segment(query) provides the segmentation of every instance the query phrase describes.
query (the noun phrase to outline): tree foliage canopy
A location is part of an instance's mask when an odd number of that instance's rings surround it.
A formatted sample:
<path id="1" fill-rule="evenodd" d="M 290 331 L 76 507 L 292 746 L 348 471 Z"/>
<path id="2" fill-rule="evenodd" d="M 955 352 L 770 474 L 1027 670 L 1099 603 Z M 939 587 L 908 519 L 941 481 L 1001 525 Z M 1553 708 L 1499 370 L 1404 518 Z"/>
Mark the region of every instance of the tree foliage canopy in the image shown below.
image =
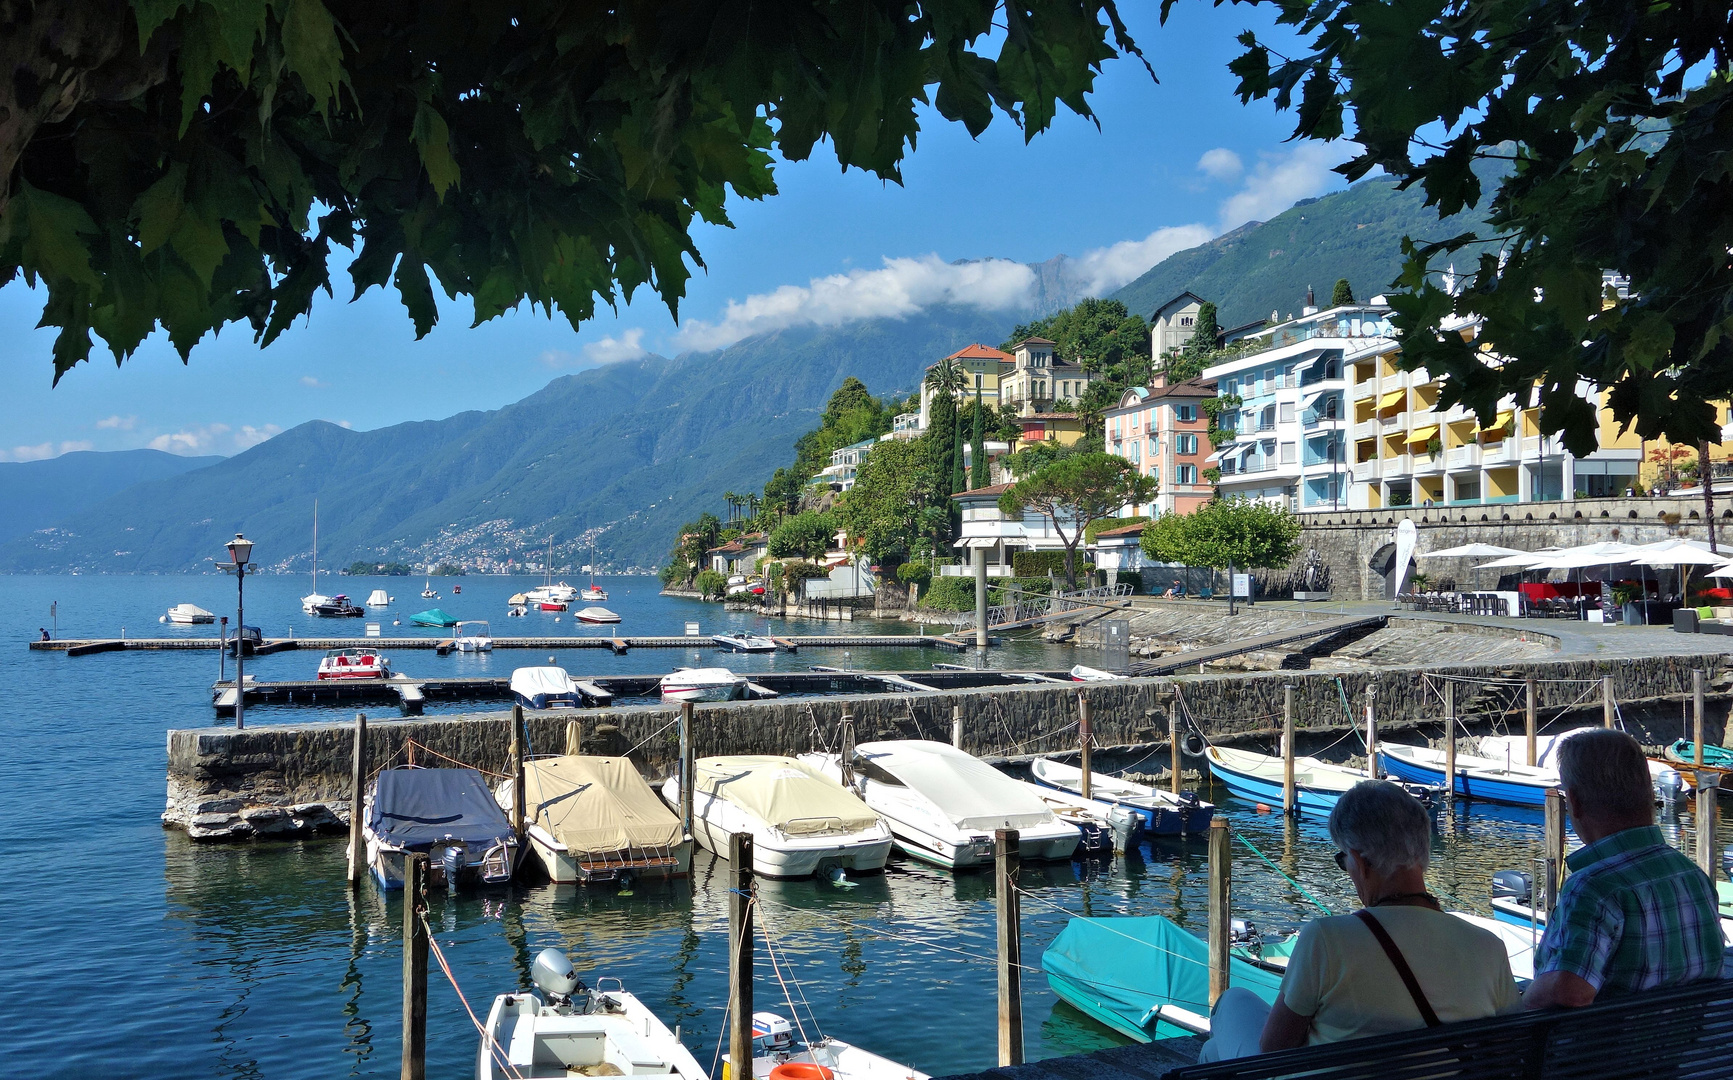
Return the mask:
<path id="1" fill-rule="evenodd" d="M 829 464 L 830 455 L 835 450 L 883 434 L 891 429 L 894 412 L 893 408 L 871 394 L 859 379 L 850 375 L 832 395 L 821 418 L 819 427 L 797 439 L 794 471 L 804 479 L 809 479 Z"/>
<path id="2" fill-rule="evenodd" d="M 1238 497 L 1212 500 L 1189 514 L 1167 513 L 1147 525 L 1140 543 L 1146 554 L 1159 561 L 1199 567 L 1275 568 L 1289 565 L 1298 550 L 1300 520 L 1287 509 Z"/>
<path id="3" fill-rule="evenodd" d="M 775 558 L 808 557 L 815 558 L 823 555 L 833 542 L 836 531 L 836 521 L 831 515 L 812 511 L 804 511 L 784 519 L 770 534 L 767 541 L 768 553 Z"/>
<path id="4" fill-rule="evenodd" d="M 421 336 L 437 321 L 434 289 L 471 298 L 476 323 L 527 302 L 577 323 L 649 285 L 675 313 L 692 270 L 703 265 L 690 233 L 695 218 L 726 225 L 726 197 L 773 195 L 772 154 L 801 161 L 827 140 L 841 164 L 897 181 L 925 103 L 976 135 L 1002 114 L 1032 136 L 1049 126 L 1060 104 L 1083 116 L 1102 61 L 1135 48 L 1111 0 L 935 0 L 915 6 L 898 1 L 762 0 L 748 8 L 705 0 L 623 0 L 609 5 L 465 0 L 439 5 L 347 0 L 42 0 L 0 7 L 0 54 L 11 77 L 0 84 L 0 285 L 20 276 L 47 287 L 43 324 L 60 328 L 54 347 L 56 378 L 90 354 L 93 332 L 122 360 L 160 325 L 184 358 L 205 334 L 241 320 L 267 345 L 330 290 L 331 246 L 360 246 L 350 271 L 355 291 L 394 286 Z"/>
<path id="5" fill-rule="evenodd" d="M 890 440 L 877 444 L 859 468 L 854 486 L 845 494 L 837 511 L 837 522 L 853 538 L 863 541 L 866 553 L 878 562 L 907 556 L 916 540 L 932 526 L 928 511 L 940 498 L 927 450 L 915 441 Z"/>
<path id="6" fill-rule="evenodd" d="M 1579 378 L 1609 390 L 1614 417 L 1645 435 L 1691 444 L 1719 436 L 1713 402 L 1733 397 L 1733 162 L 1728 152 L 1733 121 L 1733 8 L 1717 0 L 1638 5 L 1619 0 L 1454 0 L 1440 4 L 1380 0 L 1277 0 L 1282 21 L 1313 37 L 1309 53 L 1280 58 L 1248 32 L 1245 53 L 1232 63 L 1243 98 L 1272 96 L 1279 107 L 1296 109 L 1296 135 L 1325 141 L 1352 134 L 1362 151 L 1339 170 L 1353 180 L 1380 166 L 1406 186 L 1418 184 L 1442 216 L 1480 203 L 1484 194 L 1476 163 L 1494 161 L 1507 169 L 1487 208 L 1488 229 L 1405 245 L 1404 293 L 1393 294 L 1394 323 L 1404 336 L 1402 363 L 1443 377 L 1442 405 L 1464 402 L 1489 422 L 1505 393 L 1527 403 L 1538 382 L 1542 424 L 1579 456 L 1596 448 L 1597 407 L 1576 393 Z M 1452 295 L 1436 279 L 1446 259 L 1474 267 L 1466 287 Z M 1436 330 L 1452 314 L 1479 322 L 1475 340 Z M 1604 270 L 1628 277 L 1629 291 L 1608 295 Z"/>
<path id="7" fill-rule="evenodd" d="M 1141 475 L 1127 460 L 1104 453 L 1077 453 L 1042 466 L 1007 489 L 998 502 L 1000 513 L 1017 518 L 1029 509 L 1048 517 L 1065 547 L 1066 578 L 1072 587 L 1076 587 L 1075 550 L 1089 524 L 1098 519 L 1116 516 L 1123 505 L 1149 502 L 1156 492 L 1156 480 Z"/>

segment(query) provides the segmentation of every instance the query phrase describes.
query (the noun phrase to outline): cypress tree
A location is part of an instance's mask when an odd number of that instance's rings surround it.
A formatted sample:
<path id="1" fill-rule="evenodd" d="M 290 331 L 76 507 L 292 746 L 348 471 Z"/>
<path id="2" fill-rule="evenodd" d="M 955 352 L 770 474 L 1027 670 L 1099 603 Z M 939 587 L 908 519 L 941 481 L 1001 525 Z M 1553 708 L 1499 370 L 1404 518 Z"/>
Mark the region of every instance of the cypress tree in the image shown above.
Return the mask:
<path id="1" fill-rule="evenodd" d="M 990 485 L 990 470 L 988 466 L 984 444 L 985 415 L 983 409 L 981 387 L 977 386 L 972 419 L 972 440 L 971 445 L 972 471 L 970 485 L 971 489 L 978 489 Z"/>
<path id="2" fill-rule="evenodd" d="M 933 394 L 929 407 L 929 424 L 924 438 L 929 441 L 930 462 L 935 478 L 935 484 L 946 496 L 952 492 L 947 487 L 950 481 L 953 461 L 956 451 L 957 412 L 954 400 L 949 393 Z"/>
<path id="3" fill-rule="evenodd" d="M 1331 307 L 1350 305 L 1356 303 L 1348 280 L 1344 278 L 1337 281 L 1332 292 Z"/>
<path id="4" fill-rule="evenodd" d="M 967 482 L 964 465 L 965 457 L 963 433 L 963 418 L 960 410 L 954 410 L 956 427 L 952 445 L 953 449 L 950 477 L 950 492 L 954 493 L 966 490 Z"/>

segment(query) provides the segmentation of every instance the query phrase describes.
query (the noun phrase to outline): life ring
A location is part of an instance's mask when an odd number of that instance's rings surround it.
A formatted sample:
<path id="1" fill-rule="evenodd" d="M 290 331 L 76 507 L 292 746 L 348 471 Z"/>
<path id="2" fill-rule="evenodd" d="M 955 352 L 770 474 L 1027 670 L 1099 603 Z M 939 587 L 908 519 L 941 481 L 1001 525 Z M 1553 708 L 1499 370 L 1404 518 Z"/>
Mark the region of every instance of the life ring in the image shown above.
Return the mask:
<path id="1" fill-rule="evenodd" d="M 769 1074 L 769 1080 L 834 1080 L 834 1074 L 830 1068 L 813 1063 L 785 1062 L 774 1067 Z"/>
<path id="2" fill-rule="evenodd" d="M 1182 739 L 1181 746 L 1182 751 L 1187 755 L 1195 757 L 1203 755 L 1206 748 L 1206 742 L 1200 734 L 1193 732 L 1188 734 Z"/>

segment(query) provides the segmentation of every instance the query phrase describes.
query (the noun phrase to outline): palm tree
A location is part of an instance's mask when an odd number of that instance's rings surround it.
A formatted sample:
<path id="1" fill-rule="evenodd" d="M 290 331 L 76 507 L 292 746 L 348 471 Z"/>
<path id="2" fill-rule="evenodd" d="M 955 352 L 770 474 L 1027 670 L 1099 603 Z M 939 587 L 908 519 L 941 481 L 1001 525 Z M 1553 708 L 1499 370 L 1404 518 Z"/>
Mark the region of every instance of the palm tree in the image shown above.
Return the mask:
<path id="1" fill-rule="evenodd" d="M 937 392 L 949 392 L 953 394 L 964 389 L 968 382 L 968 372 L 954 357 L 945 357 L 938 361 L 928 373 L 925 382 Z"/>

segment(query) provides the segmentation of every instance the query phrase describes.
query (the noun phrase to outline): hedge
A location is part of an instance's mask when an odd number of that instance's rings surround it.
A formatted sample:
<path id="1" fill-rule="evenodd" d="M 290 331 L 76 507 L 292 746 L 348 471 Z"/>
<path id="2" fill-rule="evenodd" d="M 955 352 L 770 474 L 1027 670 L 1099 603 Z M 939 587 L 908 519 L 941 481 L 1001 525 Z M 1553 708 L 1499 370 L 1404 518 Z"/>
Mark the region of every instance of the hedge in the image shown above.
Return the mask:
<path id="1" fill-rule="evenodd" d="M 1149 522 L 1149 517 L 1141 515 L 1125 517 L 1099 519 L 1089 523 L 1084 532 L 1084 543 L 1089 544 L 1094 543 L 1101 532 Z"/>
<path id="2" fill-rule="evenodd" d="M 935 610 L 950 611 L 973 611 L 975 604 L 975 583 L 973 577 L 942 576 L 934 578 L 919 600 L 918 606 Z"/>
<path id="3" fill-rule="evenodd" d="M 1065 569 L 1063 550 L 1044 550 L 1040 551 L 1021 551 L 1013 553 L 1013 571 L 1017 578 L 1044 577 L 1050 573 L 1062 575 Z M 1084 559 L 1080 551 L 1077 557 L 1077 572 L 1080 578 L 1094 571 L 1094 564 Z"/>

